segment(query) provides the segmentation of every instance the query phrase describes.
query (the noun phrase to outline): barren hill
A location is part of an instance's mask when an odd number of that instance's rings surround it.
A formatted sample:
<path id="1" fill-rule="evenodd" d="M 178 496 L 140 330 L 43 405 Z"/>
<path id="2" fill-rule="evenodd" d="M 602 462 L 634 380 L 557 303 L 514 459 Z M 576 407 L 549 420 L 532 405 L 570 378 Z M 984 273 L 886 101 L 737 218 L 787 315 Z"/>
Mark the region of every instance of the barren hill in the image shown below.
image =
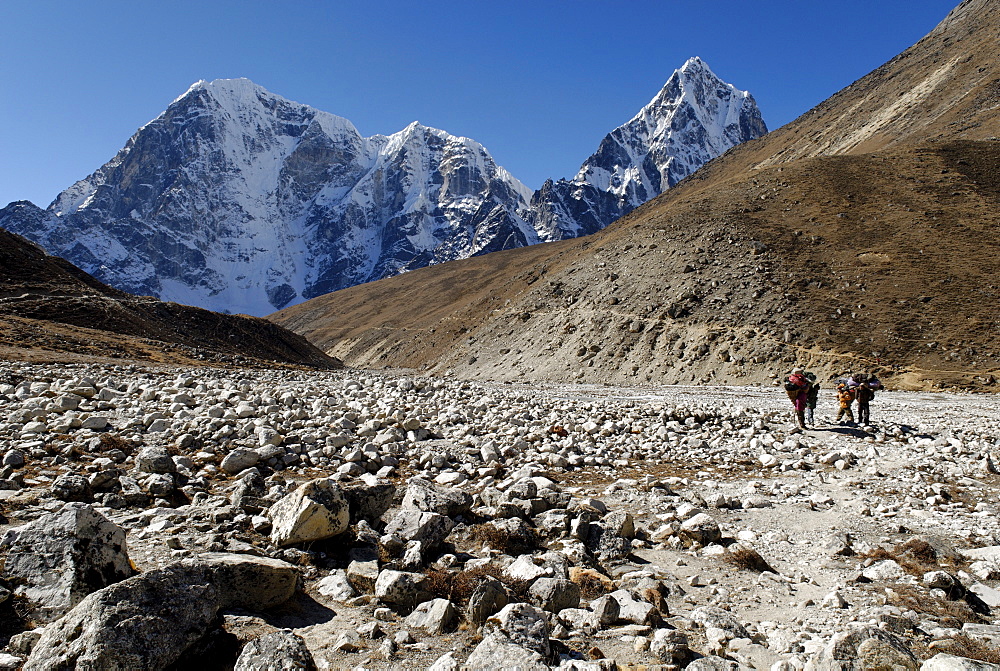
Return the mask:
<path id="1" fill-rule="evenodd" d="M 37 245 L 0 228 L 0 356 L 16 353 L 16 357 L 59 359 L 76 356 L 122 358 L 182 363 L 244 364 L 275 363 L 332 369 L 341 365 L 299 336 L 263 319 L 229 315 L 133 295 L 109 287 L 63 259 L 46 255 Z"/>
<path id="2" fill-rule="evenodd" d="M 593 381 L 716 382 L 764 381 L 799 361 L 832 374 L 855 368 L 878 368 L 898 386 L 990 385 L 1000 366 L 999 280 L 1000 222 L 1000 74 L 1000 2 L 971 0 L 963 3 L 918 44 L 782 129 L 728 152 L 664 195 L 594 236 L 447 264 L 331 294 L 272 315 L 272 319 L 304 335 L 350 365 L 415 367 L 478 378 Z"/>

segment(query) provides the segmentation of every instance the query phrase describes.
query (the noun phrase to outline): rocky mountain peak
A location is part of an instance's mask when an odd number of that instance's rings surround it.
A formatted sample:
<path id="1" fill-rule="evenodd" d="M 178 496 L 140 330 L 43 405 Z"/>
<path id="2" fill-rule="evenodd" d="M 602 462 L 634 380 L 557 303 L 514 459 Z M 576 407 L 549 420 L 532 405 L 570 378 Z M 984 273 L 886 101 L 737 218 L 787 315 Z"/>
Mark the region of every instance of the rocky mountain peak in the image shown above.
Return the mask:
<path id="1" fill-rule="evenodd" d="M 320 294 L 445 261 L 592 232 L 603 227 L 753 132 L 730 132 L 725 124 L 740 114 L 732 111 L 741 92 L 714 77 L 700 59 L 693 59 L 636 118 L 610 135 L 573 182 L 554 182 L 536 194 L 498 165 L 481 143 L 415 122 L 395 134 L 364 138 L 349 120 L 283 98 L 245 78 L 196 82 L 158 117 L 141 128 L 112 160 L 59 195 L 43 216 L 6 209 L 0 224 L 29 238 L 111 285 L 130 292 L 218 310 L 262 315 Z"/>

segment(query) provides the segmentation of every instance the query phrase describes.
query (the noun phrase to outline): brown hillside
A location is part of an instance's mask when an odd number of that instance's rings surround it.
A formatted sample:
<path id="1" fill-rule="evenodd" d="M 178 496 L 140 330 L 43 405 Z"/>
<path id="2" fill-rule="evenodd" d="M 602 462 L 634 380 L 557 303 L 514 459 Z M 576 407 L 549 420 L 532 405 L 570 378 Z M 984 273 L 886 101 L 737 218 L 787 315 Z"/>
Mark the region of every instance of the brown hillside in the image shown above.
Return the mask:
<path id="1" fill-rule="evenodd" d="M 900 386 L 990 384 L 1000 365 L 1000 306 L 997 273 L 1000 268 L 1000 156 L 997 73 L 1000 15 L 997 1 L 972 0 L 961 5 L 920 43 L 783 129 L 731 151 L 667 193 L 594 236 L 449 263 L 328 295 L 272 315 L 272 319 L 301 333 L 351 365 L 416 367 L 480 378 L 604 381 L 713 382 L 762 381 L 800 361 L 833 374 L 858 367 L 879 367 Z"/>
<path id="2" fill-rule="evenodd" d="M 10 358 L 39 357 L 35 349 L 50 352 L 48 359 L 83 355 L 117 359 L 130 358 L 176 363 L 287 364 L 329 368 L 341 365 L 308 343 L 304 338 L 264 319 L 216 314 L 207 310 L 130 295 L 107 286 L 63 259 L 46 255 L 39 247 L 21 237 L 0 228 L 0 355 Z"/>

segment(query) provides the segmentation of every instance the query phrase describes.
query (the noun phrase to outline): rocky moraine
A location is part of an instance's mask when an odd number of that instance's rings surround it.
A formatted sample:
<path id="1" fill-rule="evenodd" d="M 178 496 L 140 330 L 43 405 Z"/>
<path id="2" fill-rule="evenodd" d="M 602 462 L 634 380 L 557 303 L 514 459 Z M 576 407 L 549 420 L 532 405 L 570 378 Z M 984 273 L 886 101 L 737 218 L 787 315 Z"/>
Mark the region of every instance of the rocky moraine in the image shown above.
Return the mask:
<path id="1" fill-rule="evenodd" d="M 991 396 L 885 392 L 874 402 L 872 427 L 835 426 L 833 398 L 822 399 L 816 428 L 796 430 L 781 389 L 492 385 L 358 371 L 328 373 L 0 363 L 0 551 L 3 557 L 0 591 L 0 669 L 319 668 L 816 669 L 1000 669 L 1000 526 L 996 514 L 1000 402 Z"/>

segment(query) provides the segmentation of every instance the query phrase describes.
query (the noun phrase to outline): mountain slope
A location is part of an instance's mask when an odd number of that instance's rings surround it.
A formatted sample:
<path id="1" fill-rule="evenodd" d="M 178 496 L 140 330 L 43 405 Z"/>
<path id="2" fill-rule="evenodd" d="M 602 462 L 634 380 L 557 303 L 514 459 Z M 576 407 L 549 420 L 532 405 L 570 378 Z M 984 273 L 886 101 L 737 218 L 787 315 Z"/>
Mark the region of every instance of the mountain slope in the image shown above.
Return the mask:
<path id="1" fill-rule="evenodd" d="M 597 230 L 718 153 L 765 130 L 751 97 L 716 78 L 700 60 L 692 59 L 633 121 L 614 132 L 572 183 L 558 182 L 553 186 L 570 216 L 562 216 L 497 164 L 481 144 L 415 123 L 391 136 L 362 137 L 348 120 L 278 97 L 245 79 L 199 82 L 135 135 L 111 162 L 63 192 L 45 212 L 16 207 L 0 218 L 0 225 L 35 241 L 106 282 L 127 291 L 228 312 L 262 314 L 332 291 L 419 267 Z M 610 203 L 591 212 L 577 201 L 604 198 Z M 586 192 L 573 195 L 560 184 Z"/>
<path id="2" fill-rule="evenodd" d="M 917 45 L 784 128 L 733 149 L 663 195 L 593 236 L 443 266 L 409 275 L 405 284 L 394 278 L 326 296 L 271 316 L 356 366 L 409 366 L 471 377 L 568 381 L 736 382 L 767 381 L 798 361 L 832 374 L 855 368 L 879 368 L 898 385 L 989 384 L 1000 372 L 1000 323 L 997 315 L 1000 238 L 1000 145 L 990 138 L 1000 134 L 996 110 L 998 3 L 975 0 L 963 4 Z M 459 301 L 437 296 L 436 288 L 467 277 L 478 277 L 484 289 Z M 942 63 L 955 63 L 944 82 L 932 76 Z M 962 116 L 947 111 L 942 99 L 959 106 Z M 902 98 L 913 102 L 903 111 L 897 105 Z"/>
<path id="3" fill-rule="evenodd" d="M 204 310 L 131 295 L 105 285 L 61 258 L 49 256 L 36 245 L 0 228 L 0 346 L 0 350 L 12 347 L 24 355 L 24 348 L 55 352 L 153 360 L 187 364 L 196 363 L 270 365 L 277 363 L 322 368 L 336 368 L 341 364 L 322 353 L 300 336 L 263 319 L 241 316 L 222 315 Z M 8 207 L 31 205 L 15 203 Z"/>

